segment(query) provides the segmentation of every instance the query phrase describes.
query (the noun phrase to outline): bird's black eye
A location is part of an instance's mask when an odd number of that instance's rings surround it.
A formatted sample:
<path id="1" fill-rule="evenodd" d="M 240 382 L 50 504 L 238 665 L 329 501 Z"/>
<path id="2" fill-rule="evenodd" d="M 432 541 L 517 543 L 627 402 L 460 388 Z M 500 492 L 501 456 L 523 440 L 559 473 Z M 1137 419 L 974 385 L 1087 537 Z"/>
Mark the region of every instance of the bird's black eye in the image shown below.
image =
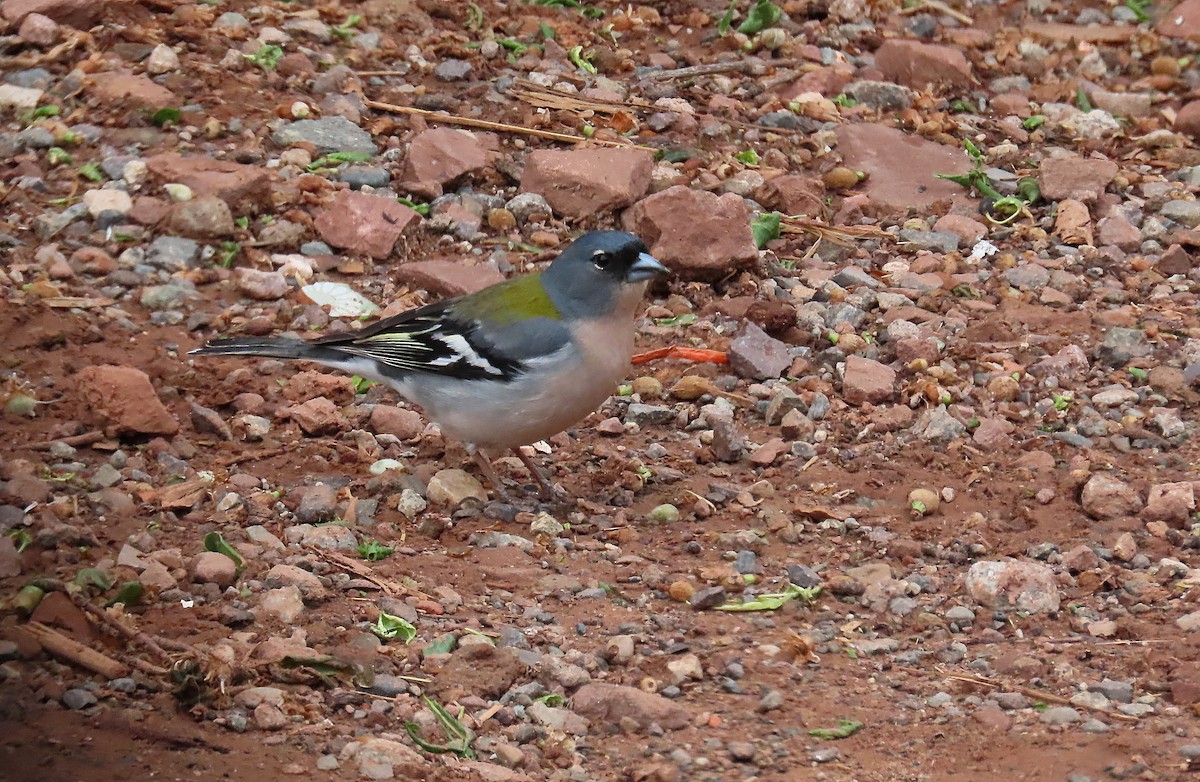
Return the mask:
<path id="1" fill-rule="evenodd" d="M 599 249 L 593 255 L 593 265 L 599 270 L 603 271 L 608 267 L 613 257 L 608 253 Z"/>

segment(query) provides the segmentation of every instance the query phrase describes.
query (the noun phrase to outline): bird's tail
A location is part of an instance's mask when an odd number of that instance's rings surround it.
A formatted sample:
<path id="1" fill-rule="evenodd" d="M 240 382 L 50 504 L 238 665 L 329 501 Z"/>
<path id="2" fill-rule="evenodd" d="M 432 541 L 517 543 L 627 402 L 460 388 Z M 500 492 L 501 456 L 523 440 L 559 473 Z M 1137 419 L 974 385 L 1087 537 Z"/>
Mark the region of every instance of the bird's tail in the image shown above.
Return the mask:
<path id="1" fill-rule="evenodd" d="M 213 340 L 202 347 L 190 351 L 188 355 L 234 355 L 253 356 L 286 359 L 301 359 L 319 361 L 326 357 L 320 348 L 307 341 L 298 339 L 265 337 L 263 338 L 234 338 Z"/>

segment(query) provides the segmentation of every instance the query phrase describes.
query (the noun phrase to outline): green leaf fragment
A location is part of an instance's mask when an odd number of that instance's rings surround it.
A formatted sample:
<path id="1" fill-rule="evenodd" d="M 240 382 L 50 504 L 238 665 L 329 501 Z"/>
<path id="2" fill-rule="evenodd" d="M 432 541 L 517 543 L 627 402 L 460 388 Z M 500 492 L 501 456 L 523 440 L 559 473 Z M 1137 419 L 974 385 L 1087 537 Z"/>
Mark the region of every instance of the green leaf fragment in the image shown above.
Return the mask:
<path id="1" fill-rule="evenodd" d="M 96 568 L 86 568 L 79 570 L 72 582 L 81 588 L 94 587 L 100 592 L 108 590 L 112 585 L 112 580 L 110 576 L 104 572 Z"/>
<path id="2" fill-rule="evenodd" d="M 18 554 L 21 553 L 31 545 L 33 539 L 29 532 L 23 529 L 15 529 L 8 534 L 12 540 Z"/>
<path id="3" fill-rule="evenodd" d="M 745 20 L 738 26 L 737 31 L 746 35 L 753 35 L 776 24 L 781 17 L 782 10 L 769 0 L 758 0 L 748 14 Z"/>
<path id="4" fill-rule="evenodd" d="M 263 45 L 258 51 L 253 54 L 243 55 L 246 59 L 263 68 L 269 70 L 274 69 L 282 58 L 284 53 L 282 47 L 275 45 Z"/>
<path id="5" fill-rule="evenodd" d="M 833 728 L 817 728 L 808 731 L 808 734 L 817 738 L 831 740 L 847 738 L 863 728 L 864 724 L 860 722 L 851 720 L 840 719 L 837 727 Z"/>
<path id="6" fill-rule="evenodd" d="M 717 28 L 719 35 L 724 36 L 730 31 L 734 14 L 737 6 L 738 0 L 731 0 L 730 4 L 726 12 L 719 21 Z"/>
<path id="7" fill-rule="evenodd" d="M 446 633 L 436 639 L 424 647 L 422 654 L 427 657 L 431 655 L 442 654 L 447 654 L 453 650 L 457 640 L 456 636 L 452 633 Z"/>
<path id="8" fill-rule="evenodd" d="M 94 162 L 90 162 L 82 165 L 77 169 L 78 173 L 87 180 L 94 182 L 98 182 L 103 180 L 104 176 L 98 163 Z"/>
<path id="9" fill-rule="evenodd" d="M 756 166 L 759 164 L 760 160 L 759 156 L 755 150 L 751 148 L 735 154 L 735 159 L 749 166 Z"/>
<path id="10" fill-rule="evenodd" d="M 694 157 L 693 153 L 686 149 L 677 148 L 673 149 L 660 150 L 655 153 L 655 159 L 670 163 L 675 163 L 684 162 Z"/>
<path id="11" fill-rule="evenodd" d="M 427 696 L 423 696 L 427 706 L 432 711 L 447 739 L 445 744 L 439 745 L 428 742 L 423 739 L 420 732 L 420 726 L 413 722 L 405 722 L 405 728 L 413 742 L 422 749 L 435 754 L 444 754 L 451 753 L 466 759 L 475 759 L 475 754 L 471 746 L 475 738 L 474 733 L 440 704 Z"/>
<path id="12" fill-rule="evenodd" d="M 232 545 L 227 542 L 219 532 L 214 531 L 207 534 L 203 540 L 204 549 L 208 551 L 220 553 L 228 557 L 235 563 L 236 571 L 239 575 L 245 568 L 245 562 L 243 558 Z"/>
<path id="13" fill-rule="evenodd" d="M 739 612 L 775 610 L 781 607 L 788 602 L 798 598 L 806 603 L 810 603 L 820 594 L 821 586 L 802 587 L 789 583 L 782 592 L 757 595 L 746 601 L 729 603 L 716 607 L 716 610 Z"/>
<path id="14" fill-rule="evenodd" d="M 45 595 L 45 591 L 40 587 L 34 584 L 30 584 L 23 587 L 17 592 L 12 601 L 11 606 L 13 610 L 18 616 L 25 617 L 33 613 Z"/>
<path id="15" fill-rule="evenodd" d="M 153 124 L 159 127 L 163 127 L 169 124 L 179 125 L 181 118 L 181 110 L 177 108 L 164 107 L 157 110 L 151 116 L 151 120 Z"/>
<path id="16" fill-rule="evenodd" d="M 590 51 L 585 54 L 582 46 L 576 46 L 568 50 L 568 59 L 580 69 L 592 75 L 596 75 L 599 71 L 590 61 L 592 54 Z"/>
<path id="17" fill-rule="evenodd" d="M 420 215 L 424 217 L 428 216 L 430 212 L 430 204 L 418 204 L 407 198 L 399 197 L 398 196 L 397 201 L 402 204 L 407 206 L 412 209 Z"/>
<path id="18" fill-rule="evenodd" d="M 379 616 L 375 622 L 369 626 L 370 631 L 378 637 L 385 640 L 395 638 L 399 638 L 405 645 L 415 638 L 417 632 L 416 627 L 404 619 L 381 611 Z"/>
<path id="19" fill-rule="evenodd" d="M 751 229 L 753 238 L 757 247 L 761 249 L 770 241 L 779 238 L 781 231 L 781 222 L 782 214 L 778 212 L 760 213 L 751 220 Z"/>
<path id="20" fill-rule="evenodd" d="M 358 553 L 364 559 L 370 562 L 376 562 L 384 559 L 391 555 L 394 551 L 394 547 L 387 546 L 376 540 L 371 539 L 363 542 L 357 548 Z"/>
<path id="21" fill-rule="evenodd" d="M 117 604 L 122 604 L 126 606 L 134 606 L 140 604 L 144 595 L 144 585 L 139 581 L 129 581 L 122 583 L 115 597 L 105 605 L 110 607 Z"/>
<path id="22" fill-rule="evenodd" d="M 655 319 L 655 324 L 659 326 L 685 326 L 690 325 L 698 319 L 696 313 L 684 313 L 677 316 L 666 318 L 661 318 Z"/>

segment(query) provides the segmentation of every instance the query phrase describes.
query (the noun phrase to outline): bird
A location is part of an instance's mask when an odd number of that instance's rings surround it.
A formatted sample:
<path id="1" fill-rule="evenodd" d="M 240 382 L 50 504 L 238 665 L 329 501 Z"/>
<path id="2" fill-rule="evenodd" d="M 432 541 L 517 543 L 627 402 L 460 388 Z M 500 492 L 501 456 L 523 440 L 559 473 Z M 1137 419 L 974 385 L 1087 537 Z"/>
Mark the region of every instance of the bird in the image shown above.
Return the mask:
<path id="1" fill-rule="evenodd" d="M 381 320 L 358 331 L 304 339 L 283 336 L 215 339 L 189 353 L 194 356 L 248 356 L 303 360 L 385 383 L 439 425 L 443 433 L 461 441 L 488 481 L 501 494 L 506 491 L 483 452 L 514 451 L 546 495 L 565 498 L 519 448 L 544 440 L 573 426 L 596 410 L 627 375 L 633 353 L 636 311 L 651 280 L 669 272 L 635 235 L 619 231 L 592 231 L 572 241 L 545 269 L 517 276 L 472 293 L 431 303 Z"/>

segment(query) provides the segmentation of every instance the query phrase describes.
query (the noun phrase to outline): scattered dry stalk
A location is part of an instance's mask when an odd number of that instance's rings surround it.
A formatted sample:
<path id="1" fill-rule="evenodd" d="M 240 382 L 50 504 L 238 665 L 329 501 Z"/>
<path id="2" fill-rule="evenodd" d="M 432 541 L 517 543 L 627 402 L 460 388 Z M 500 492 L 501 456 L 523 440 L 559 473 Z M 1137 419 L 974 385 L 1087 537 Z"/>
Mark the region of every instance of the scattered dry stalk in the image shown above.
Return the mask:
<path id="1" fill-rule="evenodd" d="M 494 131 L 529 135 L 550 140 L 576 144 L 590 142 L 608 146 L 656 151 L 654 148 L 622 142 L 578 136 L 471 118 L 454 116 L 449 114 L 365 99 L 364 103 L 368 107 L 395 113 L 421 116 L 432 122 L 462 126 Z"/>

